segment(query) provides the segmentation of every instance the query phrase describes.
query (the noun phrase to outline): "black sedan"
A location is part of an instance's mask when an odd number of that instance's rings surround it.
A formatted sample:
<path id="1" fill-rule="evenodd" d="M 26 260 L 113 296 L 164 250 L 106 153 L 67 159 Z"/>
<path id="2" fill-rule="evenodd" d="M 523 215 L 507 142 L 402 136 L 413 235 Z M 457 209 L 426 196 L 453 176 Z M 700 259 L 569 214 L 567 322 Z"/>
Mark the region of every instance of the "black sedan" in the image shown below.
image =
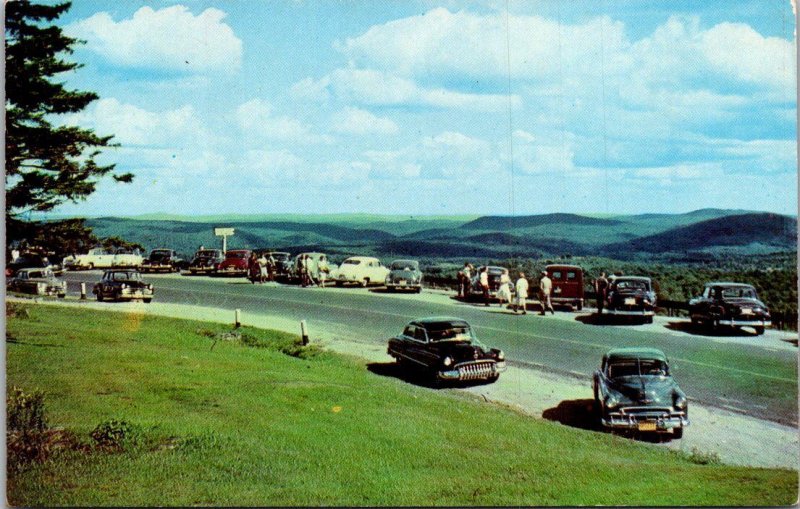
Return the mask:
<path id="1" fill-rule="evenodd" d="M 101 302 L 106 299 L 115 300 L 141 300 L 145 303 L 150 303 L 153 297 L 154 293 L 153 285 L 143 281 L 141 275 L 138 271 L 129 269 L 106 270 L 101 281 L 94 285 L 93 292 L 96 296 L 97 300 Z"/>
<path id="2" fill-rule="evenodd" d="M 501 350 L 486 347 L 477 339 L 468 323 L 461 318 L 441 317 L 430 317 L 412 321 L 406 325 L 402 333 L 389 340 L 387 353 L 396 359 L 399 364 L 421 368 L 433 375 L 436 382 L 449 381 L 467 381 L 482 380 L 494 382 L 506 368 L 505 357 Z"/>
<path id="3" fill-rule="evenodd" d="M 141 272 L 176 272 L 180 270 L 184 263 L 175 250 L 159 248 L 151 251 L 147 259 L 143 260 L 141 268 Z"/>
<path id="4" fill-rule="evenodd" d="M 673 438 L 682 438 L 684 426 L 689 425 L 688 414 L 688 401 L 684 393 L 672 377 L 667 357 L 660 350 L 649 348 L 619 348 L 611 350 L 603 357 L 600 368 L 594 373 L 593 386 L 595 406 L 600 415 L 600 422 L 605 428 L 646 432 L 671 433 Z"/>
<path id="5" fill-rule="evenodd" d="M 656 305 L 656 295 L 652 288 L 651 278 L 636 276 L 617 276 L 610 279 L 607 297 L 608 301 L 606 310 L 608 314 L 631 318 L 640 318 L 646 323 L 652 323 Z"/>
<path id="6" fill-rule="evenodd" d="M 771 326 L 771 316 L 768 308 L 758 297 L 755 288 L 747 284 L 724 282 L 714 282 L 706 284 L 702 295 L 689 301 L 689 308 L 692 324 L 715 328 L 724 327 L 738 328 L 743 327 L 752 327 L 758 336 L 763 334 L 766 327 Z"/>

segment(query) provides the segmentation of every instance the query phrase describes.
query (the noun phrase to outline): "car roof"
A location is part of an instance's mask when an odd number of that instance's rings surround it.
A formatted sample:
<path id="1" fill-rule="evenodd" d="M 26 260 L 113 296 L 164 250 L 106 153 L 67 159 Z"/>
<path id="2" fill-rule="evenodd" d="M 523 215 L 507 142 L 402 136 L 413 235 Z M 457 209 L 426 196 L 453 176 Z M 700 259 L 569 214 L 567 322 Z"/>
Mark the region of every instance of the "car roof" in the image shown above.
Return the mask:
<path id="1" fill-rule="evenodd" d="M 581 266 L 574 265 L 556 264 L 546 265 L 545 269 L 573 269 L 582 270 Z"/>
<path id="2" fill-rule="evenodd" d="M 611 276 L 611 279 L 618 280 L 631 280 L 646 281 L 650 281 L 652 280 L 648 277 L 640 276 Z"/>
<path id="3" fill-rule="evenodd" d="M 613 359 L 655 359 L 667 362 L 667 356 L 660 350 L 654 348 L 634 347 L 629 347 L 627 348 L 616 348 L 611 350 L 606 353 L 605 357 L 610 360 Z"/>
<path id="4" fill-rule="evenodd" d="M 374 257 L 362 256 L 351 256 L 346 259 L 348 260 L 352 260 L 371 261 L 378 261 L 378 258 Z"/>
<path id="5" fill-rule="evenodd" d="M 234 250 L 227 250 L 227 253 L 235 253 L 244 252 L 248 252 L 251 250 L 247 249 L 238 249 Z"/>
<path id="6" fill-rule="evenodd" d="M 391 264 L 413 263 L 418 263 L 418 261 L 417 260 L 407 259 L 398 259 L 392 261 Z"/>
<path id="7" fill-rule="evenodd" d="M 753 288 L 753 285 L 743 283 L 729 282 L 710 282 L 705 284 L 706 287 L 717 286 L 738 287 Z"/>
<path id="8" fill-rule="evenodd" d="M 427 317 L 416 319 L 410 322 L 410 324 L 419 325 L 424 327 L 436 324 L 451 324 L 457 326 L 465 326 L 470 327 L 467 321 L 461 318 L 445 316 L 430 316 L 432 317 Z"/>

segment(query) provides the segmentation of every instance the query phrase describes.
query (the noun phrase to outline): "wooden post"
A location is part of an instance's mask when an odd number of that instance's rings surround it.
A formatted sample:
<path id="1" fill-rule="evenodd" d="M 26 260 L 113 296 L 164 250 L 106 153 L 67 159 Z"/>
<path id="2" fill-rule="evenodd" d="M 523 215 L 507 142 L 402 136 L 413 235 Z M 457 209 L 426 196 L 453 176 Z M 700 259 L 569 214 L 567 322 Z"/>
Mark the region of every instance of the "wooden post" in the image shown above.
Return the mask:
<path id="1" fill-rule="evenodd" d="M 240 309 L 235 309 L 235 325 L 234 323 L 235 328 L 237 328 L 241 327 L 240 315 L 241 313 Z"/>
<path id="2" fill-rule="evenodd" d="M 85 300 L 87 299 L 86 292 L 86 284 L 85 282 L 81 282 L 80 285 L 81 291 L 80 300 Z"/>
<path id="3" fill-rule="evenodd" d="M 304 345 L 308 345 L 309 341 L 309 337 L 308 336 L 306 320 L 301 320 L 300 324 L 301 326 L 302 344 Z"/>

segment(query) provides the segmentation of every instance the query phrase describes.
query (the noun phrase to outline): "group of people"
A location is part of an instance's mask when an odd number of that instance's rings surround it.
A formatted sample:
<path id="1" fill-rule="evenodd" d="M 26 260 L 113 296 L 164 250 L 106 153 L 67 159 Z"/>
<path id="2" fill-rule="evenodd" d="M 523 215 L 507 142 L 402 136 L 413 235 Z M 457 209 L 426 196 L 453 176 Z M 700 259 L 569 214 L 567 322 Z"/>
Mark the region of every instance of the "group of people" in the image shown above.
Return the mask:
<path id="1" fill-rule="evenodd" d="M 516 313 L 527 314 L 527 302 L 529 291 L 529 284 L 524 272 L 520 272 L 517 281 L 512 284 L 508 269 L 503 269 L 496 294 L 498 300 L 501 307 L 505 304 Z M 541 315 L 545 315 L 547 310 L 554 314 L 554 310 L 551 302 L 552 282 L 546 271 L 542 271 L 542 275 L 539 281 L 539 298 L 542 305 Z M 466 298 L 470 296 L 472 281 L 472 274 L 475 269 L 468 261 L 458 273 L 459 284 L 458 293 L 458 298 Z M 478 282 L 481 287 L 484 305 L 488 307 L 490 298 L 490 287 L 488 267 L 484 266 L 480 270 L 478 277 Z M 512 302 L 512 287 L 515 295 L 513 303 Z"/>
<path id="2" fill-rule="evenodd" d="M 275 280 L 275 261 L 271 254 L 267 257 L 263 252 L 258 258 L 254 251 L 250 256 L 248 263 L 249 279 L 255 284 L 256 282 L 261 283 Z"/>
<path id="3" fill-rule="evenodd" d="M 325 258 L 321 258 L 315 265 L 314 259 L 310 255 L 306 254 L 299 259 L 299 273 L 302 287 L 314 285 L 324 288 L 330 269 Z M 315 272 L 318 279 L 314 279 Z"/>

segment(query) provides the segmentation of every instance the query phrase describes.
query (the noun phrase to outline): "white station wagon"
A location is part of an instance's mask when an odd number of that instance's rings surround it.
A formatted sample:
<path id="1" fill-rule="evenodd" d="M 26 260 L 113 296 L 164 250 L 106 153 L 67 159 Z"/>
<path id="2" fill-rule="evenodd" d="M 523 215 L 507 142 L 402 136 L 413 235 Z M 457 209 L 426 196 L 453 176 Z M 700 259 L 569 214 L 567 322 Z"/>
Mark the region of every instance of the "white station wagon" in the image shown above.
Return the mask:
<path id="1" fill-rule="evenodd" d="M 358 284 L 365 287 L 371 284 L 382 285 L 390 272 L 388 268 L 382 265 L 378 259 L 373 257 L 357 256 L 353 256 L 344 260 L 340 266 L 336 280 L 336 286 L 343 286 L 345 283 Z"/>

